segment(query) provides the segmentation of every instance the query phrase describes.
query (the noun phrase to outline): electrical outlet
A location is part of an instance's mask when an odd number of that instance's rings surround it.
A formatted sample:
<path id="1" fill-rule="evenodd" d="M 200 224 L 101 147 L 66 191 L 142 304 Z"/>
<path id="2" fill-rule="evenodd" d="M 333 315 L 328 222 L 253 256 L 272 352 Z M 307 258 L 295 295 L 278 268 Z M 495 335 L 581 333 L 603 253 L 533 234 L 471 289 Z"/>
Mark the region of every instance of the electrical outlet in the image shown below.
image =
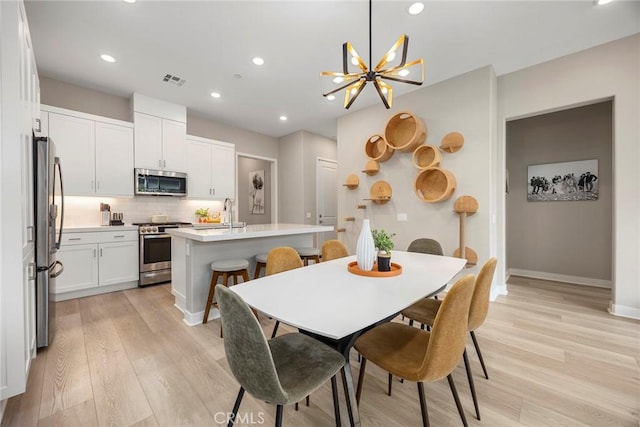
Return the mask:
<path id="1" fill-rule="evenodd" d="M 408 220 L 407 215 L 406 213 L 398 213 L 397 216 L 397 221 L 406 221 Z"/>

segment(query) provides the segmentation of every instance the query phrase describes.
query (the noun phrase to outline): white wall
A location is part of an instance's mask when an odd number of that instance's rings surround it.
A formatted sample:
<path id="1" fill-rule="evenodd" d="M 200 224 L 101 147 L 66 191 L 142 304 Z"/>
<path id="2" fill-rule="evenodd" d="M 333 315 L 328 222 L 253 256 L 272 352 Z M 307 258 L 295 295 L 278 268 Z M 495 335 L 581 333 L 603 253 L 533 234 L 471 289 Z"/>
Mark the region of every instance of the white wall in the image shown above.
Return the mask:
<path id="1" fill-rule="evenodd" d="M 590 103 L 596 100 L 614 98 L 614 117 L 613 178 L 614 182 L 613 221 L 613 293 L 610 311 L 618 315 L 640 318 L 640 128 L 640 36 L 639 34 L 502 76 L 498 80 L 498 122 L 500 129 L 498 136 L 498 183 L 504 183 L 505 149 L 505 122 L 510 119 L 519 118 Z M 499 256 L 504 259 L 505 202 L 503 196 L 497 199 Z M 498 265 L 497 277 L 504 277 L 504 265 Z"/>
<path id="2" fill-rule="evenodd" d="M 334 140 L 308 132 L 304 131 L 302 133 L 303 140 L 304 176 L 304 209 L 305 215 L 303 224 L 317 224 L 317 208 L 316 204 L 317 192 L 317 159 L 320 158 L 332 160 L 336 160 L 337 156 L 337 144 Z M 307 219 L 307 213 L 312 214 Z"/>
<path id="3" fill-rule="evenodd" d="M 480 265 L 491 256 L 490 219 L 493 178 L 496 172 L 492 170 L 493 129 L 495 102 L 495 75 L 492 68 L 488 66 L 394 99 L 394 109 L 386 110 L 381 104 L 352 113 L 338 120 L 338 180 L 343 182 L 350 173 L 360 177 L 360 186 L 354 191 L 341 186 L 338 204 L 339 226 L 348 229 L 342 238 L 353 254 L 363 218 L 370 218 L 372 228 L 383 228 L 396 234 L 394 241 L 396 249 L 405 250 L 411 241 L 419 237 L 435 238 L 441 243 L 446 254 L 451 255 L 459 243 L 459 216 L 453 212 L 453 203 L 460 195 L 471 195 L 479 201 L 479 211 L 467 219 L 467 245 L 477 251 Z M 361 172 L 367 160 L 364 150 L 365 141 L 373 134 L 383 134 L 388 120 L 399 111 L 409 111 L 424 121 L 428 129 L 427 144 L 439 146 L 444 135 L 455 130 L 465 136 L 465 146 L 454 154 L 443 153 L 441 167 L 452 172 L 457 178 L 457 190 L 449 200 L 434 204 L 421 201 L 414 193 L 414 180 L 418 172 L 412 161 L 411 153 L 396 152 L 389 160 L 380 164 L 380 173 L 370 177 Z M 386 180 L 392 186 L 392 198 L 386 205 L 376 205 L 363 199 L 368 198 L 371 185 L 378 180 Z M 397 222 L 397 213 L 408 214 L 408 222 Z M 356 222 L 345 222 L 344 217 L 356 216 Z M 366 210 L 356 210 L 357 204 L 366 204 Z M 465 271 L 477 272 L 477 268 Z"/>

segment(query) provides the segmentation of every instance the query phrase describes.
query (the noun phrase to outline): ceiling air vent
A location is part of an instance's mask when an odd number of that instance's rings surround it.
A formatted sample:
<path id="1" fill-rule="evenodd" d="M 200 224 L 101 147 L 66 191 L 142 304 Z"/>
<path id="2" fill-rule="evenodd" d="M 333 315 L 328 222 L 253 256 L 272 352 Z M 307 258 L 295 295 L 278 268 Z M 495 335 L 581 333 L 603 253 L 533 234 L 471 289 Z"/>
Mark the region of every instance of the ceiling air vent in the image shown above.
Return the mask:
<path id="1" fill-rule="evenodd" d="M 165 82 L 178 86 L 183 86 L 186 82 L 186 80 L 174 75 L 170 74 L 166 74 L 163 78 L 163 82 Z"/>

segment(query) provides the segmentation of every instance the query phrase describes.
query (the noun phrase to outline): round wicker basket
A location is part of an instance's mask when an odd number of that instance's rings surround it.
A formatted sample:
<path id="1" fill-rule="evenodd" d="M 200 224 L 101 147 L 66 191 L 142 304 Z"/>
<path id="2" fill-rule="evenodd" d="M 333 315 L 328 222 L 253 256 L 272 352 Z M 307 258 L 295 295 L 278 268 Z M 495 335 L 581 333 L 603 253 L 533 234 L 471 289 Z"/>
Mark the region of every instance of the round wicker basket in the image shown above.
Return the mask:
<path id="1" fill-rule="evenodd" d="M 414 189 L 418 198 L 426 202 L 433 203 L 441 202 L 447 200 L 452 196 L 456 189 L 457 182 L 455 177 L 450 171 L 437 167 L 429 167 L 421 171 L 416 177 L 414 183 Z"/>
<path id="2" fill-rule="evenodd" d="M 418 146 L 425 142 L 427 135 L 427 128 L 423 121 L 409 112 L 400 112 L 392 117 L 388 122 L 385 129 L 385 139 L 388 145 L 393 149 L 403 152 L 412 152 Z"/>
<path id="3" fill-rule="evenodd" d="M 428 145 L 420 145 L 414 150 L 412 160 L 414 165 L 419 169 L 424 169 L 428 167 L 436 167 L 440 165 L 442 157 L 439 151 L 436 147 L 426 144 Z"/>
<path id="4" fill-rule="evenodd" d="M 393 155 L 394 151 L 386 142 L 383 136 L 375 134 L 368 138 L 365 144 L 365 153 L 368 158 L 379 162 L 383 162 L 389 159 Z"/>

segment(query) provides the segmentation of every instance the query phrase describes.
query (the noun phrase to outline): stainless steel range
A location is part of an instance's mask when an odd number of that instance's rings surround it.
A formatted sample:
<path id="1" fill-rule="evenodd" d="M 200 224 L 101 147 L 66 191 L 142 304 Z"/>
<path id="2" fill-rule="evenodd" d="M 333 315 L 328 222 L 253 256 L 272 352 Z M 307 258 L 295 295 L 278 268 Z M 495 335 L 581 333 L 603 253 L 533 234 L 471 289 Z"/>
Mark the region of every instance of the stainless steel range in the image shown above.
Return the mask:
<path id="1" fill-rule="evenodd" d="M 166 231 L 167 229 L 185 227 L 192 227 L 191 223 L 174 222 L 170 223 L 133 223 L 139 226 L 139 271 L 140 273 L 139 286 L 145 286 L 154 284 L 167 282 L 171 280 L 171 237 Z"/>

